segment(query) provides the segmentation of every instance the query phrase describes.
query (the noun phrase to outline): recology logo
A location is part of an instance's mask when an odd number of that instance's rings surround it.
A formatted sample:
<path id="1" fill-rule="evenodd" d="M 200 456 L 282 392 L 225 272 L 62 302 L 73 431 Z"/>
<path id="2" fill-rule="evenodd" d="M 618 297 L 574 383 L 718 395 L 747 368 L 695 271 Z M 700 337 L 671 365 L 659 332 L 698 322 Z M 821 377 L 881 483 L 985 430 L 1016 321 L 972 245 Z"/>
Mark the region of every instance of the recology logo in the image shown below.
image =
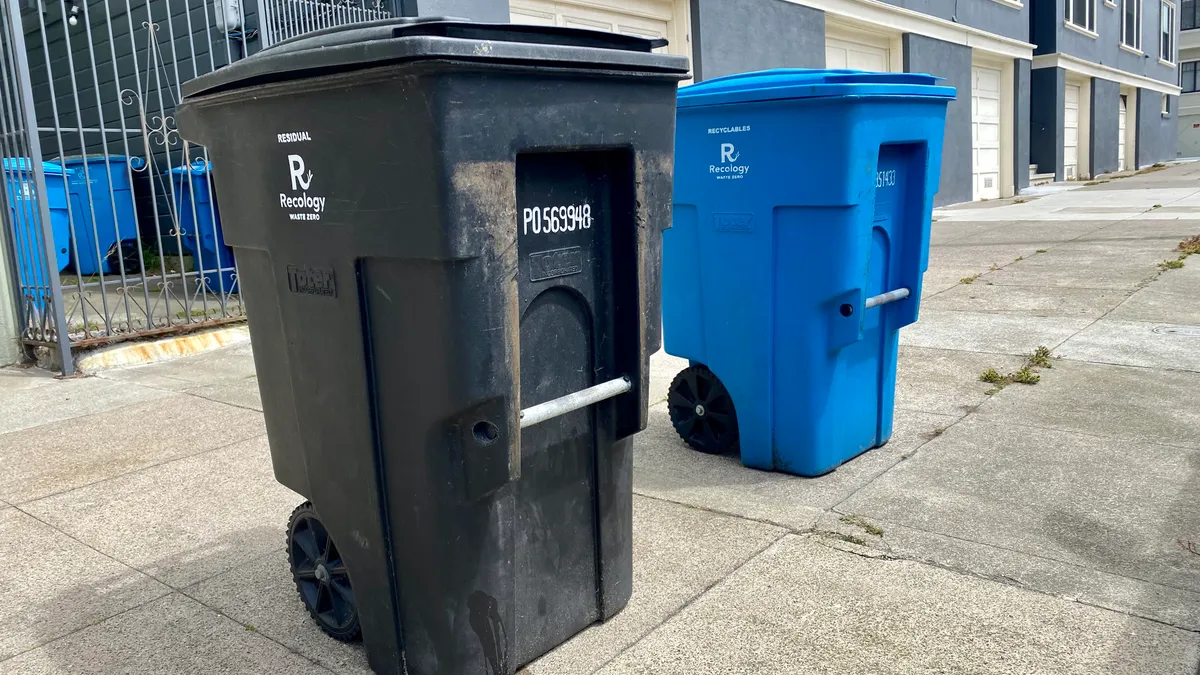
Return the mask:
<path id="1" fill-rule="evenodd" d="M 709 169 L 710 175 L 714 175 L 719 180 L 738 180 L 744 178 L 750 169 L 749 164 L 739 163 L 742 154 L 733 143 L 720 143 L 720 164 L 710 164 Z"/>
<path id="2" fill-rule="evenodd" d="M 303 157 L 297 154 L 289 154 L 288 158 L 291 187 L 291 194 L 280 192 L 279 197 L 280 208 L 287 210 L 290 220 L 320 220 L 326 204 L 326 198 L 322 196 L 310 195 L 308 191 L 313 181 L 313 171 L 307 170 Z"/>

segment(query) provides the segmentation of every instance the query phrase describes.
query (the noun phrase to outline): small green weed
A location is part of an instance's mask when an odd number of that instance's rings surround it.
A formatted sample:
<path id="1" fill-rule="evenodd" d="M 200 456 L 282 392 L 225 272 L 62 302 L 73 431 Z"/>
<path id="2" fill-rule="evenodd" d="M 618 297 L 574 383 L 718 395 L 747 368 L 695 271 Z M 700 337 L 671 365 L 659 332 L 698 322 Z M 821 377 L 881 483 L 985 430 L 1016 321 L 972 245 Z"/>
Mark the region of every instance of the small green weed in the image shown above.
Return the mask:
<path id="1" fill-rule="evenodd" d="M 1048 249 L 1037 249 L 1035 253 L 1040 254 L 1049 252 L 1048 251 Z"/>
<path id="2" fill-rule="evenodd" d="M 1160 204 L 1156 204 L 1151 207 L 1152 210 L 1162 208 L 1162 205 Z"/>
<path id="3" fill-rule="evenodd" d="M 839 520 L 844 523 L 850 524 L 860 528 L 867 533 L 874 536 L 881 536 L 885 533 L 883 529 L 875 525 L 862 516 L 858 515 L 844 515 Z"/>
<path id="4" fill-rule="evenodd" d="M 1013 382 L 1028 385 L 1033 385 L 1039 382 L 1041 376 L 1032 370 L 1030 366 L 1026 365 L 1010 376 Z"/>
<path id="5" fill-rule="evenodd" d="M 1024 256 L 1019 256 L 1013 261 L 1015 262 L 1019 262 L 1023 260 L 1024 258 Z"/>
<path id="6" fill-rule="evenodd" d="M 1050 348 L 1043 346 L 1039 346 L 1034 351 L 1027 361 L 1032 366 L 1043 368 L 1052 368 L 1051 358 L 1052 354 Z"/>
<path id="7" fill-rule="evenodd" d="M 994 384 L 998 384 L 1005 383 L 1006 378 L 993 368 L 989 368 L 980 374 L 979 380 L 985 383 Z"/>
<path id="8" fill-rule="evenodd" d="M 1183 260 L 1185 256 L 1181 256 L 1179 259 L 1160 262 L 1158 265 L 1159 269 L 1163 271 L 1179 269 L 1185 266 Z"/>
<path id="9" fill-rule="evenodd" d="M 1200 255 L 1200 235 L 1196 235 L 1185 239 L 1178 244 L 1177 250 L 1181 251 L 1185 256 L 1192 255 Z"/>
<path id="10" fill-rule="evenodd" d="M 982 273 L 979 273 L 960 279 L 960 283 L 969 285 L 974 283 L 978 278 L 982 276 Z"/>

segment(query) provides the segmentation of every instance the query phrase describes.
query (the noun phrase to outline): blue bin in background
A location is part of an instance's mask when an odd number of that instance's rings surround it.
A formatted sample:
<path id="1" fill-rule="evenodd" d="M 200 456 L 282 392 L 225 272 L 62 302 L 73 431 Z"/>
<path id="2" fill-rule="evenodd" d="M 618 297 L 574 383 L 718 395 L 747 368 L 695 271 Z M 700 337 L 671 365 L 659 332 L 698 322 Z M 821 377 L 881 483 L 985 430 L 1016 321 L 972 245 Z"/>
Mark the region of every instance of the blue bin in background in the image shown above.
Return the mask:
<path id="1" fill-rule="evenodd" d="M 15 228 L 14 249 L 22 286 L 43 286 L 48 284 L 48 277 L 42 272 L 45 247 L 42 237 L 39 209 L 34 182 L 33 166 L 27 158 L 4 158 L 3 163 L 11 228 Z M 56 274 L 68 265 L 70 255 L 67 182 L 71 172 L 57 163 L 42 161 L 47 193 L 47 200 L 55 249 L 55 268 L 49 273 Z"/>
<path id="2" fill-rule="evenodd" d="M 195 160 L 188 166 L 177 166 L 169 171 L 174 193 L 174 200 L 179 212 L 180 233 L 184 247 L 196 258 L 197 268 L 201 270 L 204 284 L 209 292 L 219 293 L 223 290 L 226 294 L 237 292 L 237 287 L 233 251 L 225 244 L 219 214 L 212 191 L 211 173 L 211 163 L 205 160 Z"/>
<path id="3" fill-rule="evenodd" d="M 677 431 L 694 447 L 713 453 L 739 448 L 745 466 L 809 476 L 824 474 L 864 451 L 887 442 L 892 432 L 898 329 L 917 320 L 923 273 L 926 269 L 933 197 L 938 187 L 946 109 L 956 92 L 930 75 L 789 69 L 752 73 L 711 80 L 679 90 L 673 227 L 664 232 L 663 301 L 665 350 L 693 362 L 673 383 L 668 406 Z M 876 305 L 867 300 L 898 289 L 908 289 L 907 297 Z"/>
<path id="4" fill-rule="evenodd" d="M 138 232 L 130 170 L 138 168 L 142 160 L 119 155 L 92 155 L 85 157 L 74 157 L 63 160 L 63 165 L 74 171 L 68 185 L 75 246 L 75 272 L 82 276 L 104 273 L 120 273 L 119 252 L 109 255 L 118 242 L 137 239 Z M 126 269 L 127 274 L 138 271 Z"/>

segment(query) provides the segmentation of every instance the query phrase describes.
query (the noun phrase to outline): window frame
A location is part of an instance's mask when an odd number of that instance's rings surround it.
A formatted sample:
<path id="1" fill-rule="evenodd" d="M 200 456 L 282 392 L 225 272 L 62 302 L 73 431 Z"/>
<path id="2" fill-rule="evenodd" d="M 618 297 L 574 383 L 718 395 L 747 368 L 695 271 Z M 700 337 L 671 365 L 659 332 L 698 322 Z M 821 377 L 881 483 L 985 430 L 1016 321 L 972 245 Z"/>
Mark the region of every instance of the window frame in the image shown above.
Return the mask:
<path id="1" fill-rule="evenodd" d="M 1176 7 L 1175 3 L 1170 0 L 1160 0 L 1160 21 L 1159 34 L 1160 48 L 1159 59 L 1163 64 L 1174 66 L 1176 62 L 1175 50 L 1176 44 L 1176 31 L 1174 30 Z M 1163 22 L 1167 23 L 1165 32 L 1163 28 Z"/>
<path id="2" fill-rule="evenodd" d="M 1161 116 L 1165 118 L 1170 116 L 1170 98 L 1168 94 L 1162 92 L 1161 97 Z"/>
<path id="3" fill-rule="evenodd" d="M 1083 19 L 1083 23 L 1077 23 L 1073 14 L 1074 4 L 1073 0 L 1064 0 L 1064 22 L 1070 28 L 1084 32 L 1094 37 L 1096 36 L 1096 30 L 1097 0 L 1084 0 L 1085 17 Z"/>
<path id="4" fill-rule="evenodd" d="M 1144 15 L 1144 5 L 1143 0 L 1121 0 L 1121 30 L 1120 41 L 1121 45 L 1135 51 L 1142 52 L 1142 39 Z M 1134 32 L 1134 43 L 1126 42 L 1127 24 L 1127 7 L 1132 4 L 1134 8 L 1134 19 L 1135 23 Z"/>
<path id="5" fill-rule="evenodd" d="M 1180 0 L 1179 14 L 1180 16 L 1180 31 L 1200 29 L 1200 0 Z M 1191 18 L 1191 25 L 1187 27 L 1186 22 L 1189 15 L 1189 9 Z"/>
<path id="6" fill-rule="evenodd" d="M 1200 61 L 1193 60 L 1191 61 L 1183 61 L 1179 65 L 1181 94 L 1194 93 L 1198 91 L 1196 77 L 1198 68 Z M 1190 65 L 1190 88 L 1185 84 L 1189 75 L 1188 70 Z"/>

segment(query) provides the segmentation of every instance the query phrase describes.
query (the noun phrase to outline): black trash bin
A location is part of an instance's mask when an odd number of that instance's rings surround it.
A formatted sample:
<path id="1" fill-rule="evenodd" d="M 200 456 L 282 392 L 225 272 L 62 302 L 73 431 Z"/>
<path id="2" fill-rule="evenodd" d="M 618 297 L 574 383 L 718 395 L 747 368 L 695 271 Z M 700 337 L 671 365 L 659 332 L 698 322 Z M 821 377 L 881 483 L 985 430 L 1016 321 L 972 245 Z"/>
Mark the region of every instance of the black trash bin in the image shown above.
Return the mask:
<path id="1" fill-rule="evenodd" d="M 651 52 L 663 42 L 599 32 L 441 20 L 400 20 L 333 29 L 286 42 L 187 84 L 178 116 L 182 136 L 210 147 L 226 240 L 237 252 L 276 477 L 307 498 L 289 523 L 289 551 L 300 594 L 317 622 L 334 636 L 350 640 L 361 631 L 373 669 L 386 673 L 506 675 L 625 606 L 631 592 L 631 436 L 647 424 L 648 356 L 660 346 L 660 234 L 670 220 L 676 85 L 686 75 L 687 59 Z"/>

